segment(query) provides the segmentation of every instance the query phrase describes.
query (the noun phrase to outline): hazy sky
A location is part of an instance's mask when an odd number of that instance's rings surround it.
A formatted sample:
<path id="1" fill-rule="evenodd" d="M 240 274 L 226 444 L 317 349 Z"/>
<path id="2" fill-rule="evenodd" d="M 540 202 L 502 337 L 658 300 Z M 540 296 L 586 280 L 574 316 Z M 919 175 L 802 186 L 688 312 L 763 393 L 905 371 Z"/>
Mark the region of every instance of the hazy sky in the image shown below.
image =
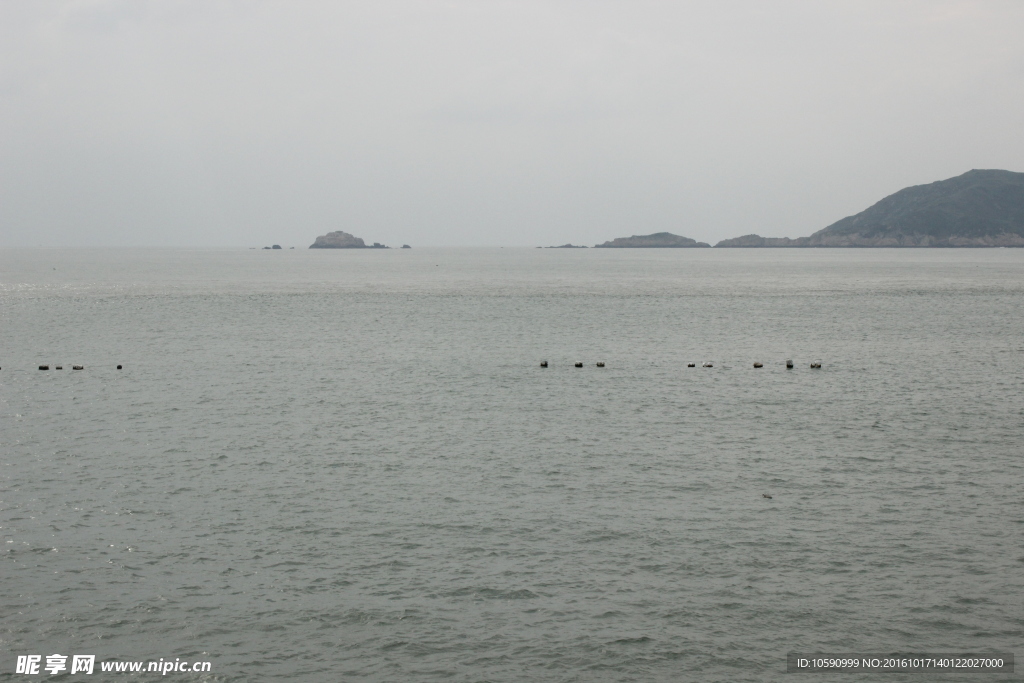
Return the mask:
<path id="1" fill-rule="evenodd" d="M 982 168 L 1024 169 L 1024 1 L 962 1 L 740 2 L 367 0 L 363 2 L 165 0 L 35 2 L 0 0 L 0 245 L 309 245 L 317 235 L 339 229 L 394 246 L 592 244 L 618 236 L 667 231 L 710 242 L 749 233 L 795 237 L 809 234 L 900 189 Z"/>

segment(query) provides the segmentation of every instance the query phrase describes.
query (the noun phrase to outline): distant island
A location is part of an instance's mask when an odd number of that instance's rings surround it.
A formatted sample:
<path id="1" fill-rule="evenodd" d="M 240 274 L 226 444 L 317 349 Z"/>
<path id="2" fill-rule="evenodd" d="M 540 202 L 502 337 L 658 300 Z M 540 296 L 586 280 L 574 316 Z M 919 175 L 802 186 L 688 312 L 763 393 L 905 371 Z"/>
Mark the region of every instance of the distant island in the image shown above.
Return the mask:
<path id="1" fill-rule="evenodd" d="M 595 246 L 595 248 L 703 248 L 710 247 L 708 243 L 698 242 L 692 239 L 664 232 L 648 235 L 617 238 Z"/>
<path id="2" fill-rule="evenodd" d="M 335 231 L 317 237 L 314 243 L 308 248 L 313 249 L 355 249 L 374 248 L 383 249 L 390 248 L 380 243 L 374 242 L 371 246 L 367 246 L 362 239 L 342 231 Z"/>
<path id="3" fill-rule="evenodd" d="M 756 234 L 750 234 L 744 236 L 722 240 L 715 245 L 715 248 L 728 247 L 787 247 L 810 246 L 801 241 L 810 239 L 806 237 L 794 239 L 786 237 L 778 238 L 762 237 Z"/>
<path id="4" fill-rule="evenodd" d="M 715 248 L 916 247 L 1024 247 L 1024 173 L 1001 170 L 979 170 L 975 169 L 956 177 L 902 189 L 857 214 L 844 218 L 806 237 L 766 237 L 750 234 L 717 242 Z M 709 244 L 667 232 L 615 238 L 594 248 L 708 248 Z M 310 247 L 328 249 L 389 248 L 377 242 L 368 247 L 362 239 L 341 230 L 319 236 Z M 568 243 L 544 248 L 574 249 L 587 247 Z M 266 249 L 281 249 L 277 244 Z"/>
<path id="5" fill-rule="evenodd" d="M 715 247 L 1024 247 L 1024 174 L 1003 170 L 972 170 L 962 175 L 930 184 L 908 187 L 885 198 L 860 213 L 843 219 L 807 237 L 795 238 L 768 238 L 753 234 L 721 241 Z"/>

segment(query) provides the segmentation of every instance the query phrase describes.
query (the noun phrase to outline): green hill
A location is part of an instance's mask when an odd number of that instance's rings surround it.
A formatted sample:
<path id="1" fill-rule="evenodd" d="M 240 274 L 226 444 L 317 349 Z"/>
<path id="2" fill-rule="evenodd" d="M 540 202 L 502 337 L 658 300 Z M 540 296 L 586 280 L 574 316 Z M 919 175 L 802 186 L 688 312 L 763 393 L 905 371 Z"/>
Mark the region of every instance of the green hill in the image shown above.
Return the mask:
<path id="1" fill-rule="evenodd" d="M 798 238 L 767 238 L 751 235 L 719 242 L 716 247 L 752 246 L 773 247 L 996 247 L 1003 246 L 1024 247 L 1024 173 L 1001 170 L 972 170 L 960 176 L 924 185 L 908 187 L 885 198 L 858 214 L 842 219 L 808 237 Z"/>

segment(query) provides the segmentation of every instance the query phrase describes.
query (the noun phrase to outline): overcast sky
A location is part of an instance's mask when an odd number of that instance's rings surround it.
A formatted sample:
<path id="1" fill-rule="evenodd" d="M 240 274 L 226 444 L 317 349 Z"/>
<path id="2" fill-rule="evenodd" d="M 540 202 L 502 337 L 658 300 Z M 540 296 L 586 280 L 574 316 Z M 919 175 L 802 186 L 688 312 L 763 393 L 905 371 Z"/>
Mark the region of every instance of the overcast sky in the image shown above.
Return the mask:
<path id="1" fill-rule="evenodd" d="M 618 236 L 667 231 L 710 242 L 749 233 L 795 237 L 809 234 L 906 186 L 944 179 L 974 168 L 1024 169 L 1024 1 L 730 2 L 367 0 L 363 2 L 165 0 L 35 2 L 0 0 L 0 246 L 167 245 L 308 246 L 317 235 L 337 229 L 396 246 L 594 244 Z"/>

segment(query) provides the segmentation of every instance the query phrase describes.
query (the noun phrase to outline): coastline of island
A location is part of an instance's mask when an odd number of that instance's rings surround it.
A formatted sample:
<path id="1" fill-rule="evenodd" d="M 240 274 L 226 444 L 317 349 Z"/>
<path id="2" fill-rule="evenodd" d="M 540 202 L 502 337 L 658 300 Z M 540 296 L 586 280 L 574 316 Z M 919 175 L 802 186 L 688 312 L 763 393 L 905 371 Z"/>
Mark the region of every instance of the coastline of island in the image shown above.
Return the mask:
<path id="1" fill-rule="evenodd" d="M 809 236 L 796 238 L 773 238 L 750 234 L 717 242 L 715 248 L 947 248 L 1024 247 L 1024 173 L 1001 170 L 981 170 L 975 169 L 956 177 L 903 189 L 883 199 L 857 214 L 844 218 Z"/>
<path id="2" fill-rule="evenodd" d="M 718 241 L 713 248 L 966 248 L 1024 247 L 1024 173 L 996 169 L 982 170 L 975 169 L 956 177 L 902 189 L 882 199 L 861 212 L 842 219 L 806 237 L 764 237 L 753 233 Z M 668 232 L 614 238 L 593 247 L 600 248 L 712 248 L 711 244 Z M 389 249 L 386 245 L 376 242 L 368 246 L 364 240 L 344 231 L 333 231 L 316 238 L 310 249 Z M 585 249 L 589 247 L 567 243 L 562 245 L 536 248 L 557 249 Z M 281 249 L 278 245 L 265 249 Z"/>
<path id="3" fill-rule="evenodd" d="M 634 235 L 630 237 L 621 237 L 595 245 L 595 248 L 710 248 L 710 244 L 666 232 L 661 232 L 648 235 Z"/>
<path id="4" fill-rule="evenodd" d="M 356 237 L 349 233 L 342 231 L 334 231 L 317 237 L 314 242 L 309 248 L 312 249 L 388 249 L 391 248 L 381 243 L 375 242 L 371 245 L 366 245 L 363 239 Z M 410 248 L 407 244 L 401 248 Z"/>

